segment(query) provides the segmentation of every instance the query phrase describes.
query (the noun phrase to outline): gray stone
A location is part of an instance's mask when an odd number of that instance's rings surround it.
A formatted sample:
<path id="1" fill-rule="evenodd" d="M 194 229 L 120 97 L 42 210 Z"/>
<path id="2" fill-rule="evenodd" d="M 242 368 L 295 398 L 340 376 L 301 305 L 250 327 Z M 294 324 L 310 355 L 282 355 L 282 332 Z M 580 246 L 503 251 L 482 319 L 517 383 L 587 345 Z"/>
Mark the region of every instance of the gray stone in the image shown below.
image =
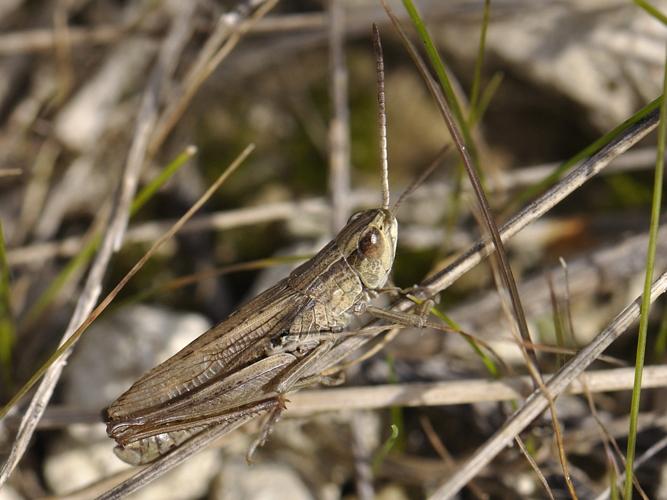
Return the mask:
<path id="1" fill-rule="evenodd" d="M 245 462 L 238 461 L 225 464 L 216 480 L 209 498 L 213 500 L 310 500 L 314 497 L 296 472 L 290 468 L 279 464 L 260 464 L 248 466 Z"/>
<path id="2" fill-rule="evenodd" d="M 0 500 L 23 500 L 23 497 L 10 486 L 5 484 L 0 490 Z"/>
<path id="3" fill-rule="evenodd" d="M 510 64 L 514 72 L 541 85 L 555 89 L 588 110 L 593 121 L 604 130 L 618 124 L 660 93 L 664 60 L 664 26 L 631 2 L 619 2 L 615 0 L 573 0 L 557 2 L 548 1 L 533 1 L 530 6 L 520 7 L 513 15 L 499 16 L 491 21 L 486 42 L 487 56 L 495 56 Z M 449 23 L 441 32 L 442 40 L 450 51 L 467 60 L 474 61 L 478 47 L 479 29 L 471 29 L 470 23 Z M 651 3 L 663 13 L 667 7 L 666 0 L 657 0 Z"/>
<path id="4" fill-rule="evenodd" d="M 209 328 L 211 324 L 203 317 L 196 314 L 175 313 L 163 308 L 139 305 L 126 307 L 93 325 L 81 341 L 64 374 L 64 399 L 66 404 L 76 407 L 101 410 L 117 397 L 145 372 L 174 354 Z M 113 454 L 114 442 L 106 436 L 102 423 L 94 426 L 75 425 L 69 426 L 65 435 L 54 443 L 44 465 L 45 479 L 55 493 L 62 494 L 74 491 L 101 479 L 130 468 Z M 210 482 L 219 468 L 219 453 L 215 450 L 208 450 L 197 455 L 137 493 L 131 498 L 144 499 L 186 499 L 202 497 L 208 490 Z"/>

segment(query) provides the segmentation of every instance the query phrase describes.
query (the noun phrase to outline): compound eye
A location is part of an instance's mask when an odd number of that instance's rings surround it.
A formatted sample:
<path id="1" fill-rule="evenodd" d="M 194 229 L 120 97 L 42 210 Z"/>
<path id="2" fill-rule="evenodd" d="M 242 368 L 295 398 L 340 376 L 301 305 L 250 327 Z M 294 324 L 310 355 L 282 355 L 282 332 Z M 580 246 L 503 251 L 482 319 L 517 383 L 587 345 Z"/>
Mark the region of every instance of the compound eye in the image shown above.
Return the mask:
<path id="1" fill-rule="evenodd" d="M 383 250 L 384 244 L 380 231 L 374 228 L 371 228 L 359 239 L 358 246 L 359 251 L 367 258 L 376 258 L 380 256 Z"/>

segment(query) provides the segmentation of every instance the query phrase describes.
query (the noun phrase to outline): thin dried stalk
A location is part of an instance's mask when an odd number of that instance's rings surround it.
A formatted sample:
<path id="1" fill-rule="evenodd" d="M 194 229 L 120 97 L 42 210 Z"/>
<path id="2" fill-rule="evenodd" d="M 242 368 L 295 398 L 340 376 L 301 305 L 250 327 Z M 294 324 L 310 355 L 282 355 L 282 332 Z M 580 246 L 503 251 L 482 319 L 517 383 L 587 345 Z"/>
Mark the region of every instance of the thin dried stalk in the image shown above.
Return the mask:
<path id="1" fill-rule="evenodd" d="M 162 50 L 144 95 L 137 122 L 133 143 L 121 178 L 117 196 L 114 202 L 107 229 L 90 271 L 74 312 L 61 341 L 61 345 L 69 340 L 92 311 L 101 293 L 101 284 L 108 264 L 112 255 L 120 246 L 129 216 L 130 206 L 135 193 L 139 175 L 142 167 L 150 132 L 157 116 L 157 103 L 163 78 L 163 67 L 175 58 L 184 44 L 173 43 L 175 39 L 181 39 L 183 18 L 174 19 L 174 28 L 163 44 Z M 0 486 L 5 483 L 23 455 L 57 383 L 71 351 L 66 351 L 48 368 L 23 418 L 8 458 L 0 472 Z"/>
<path id="2" fill-rule="evenodd" d="M 329 2 L 329 42 L 330 90 L 332 98 L 333 112 L 329 128 L 329 186 L 332 210 L 332 229 L 334 233 L 344 226 L 348 216 L 348 202 L 350 185 L 350 143 L 347 72 L 344 46 L 345 38 L 345 15 L 342 2 Z"/>
<path id="3" fill-rule="evenodd" d="M 472 457 L 442 485 L 438 488 L 431 498 L 436 499 L 445 499 L 452 498 L 469 481 L 499 453 L 549 405 L 541 391 L 534 391 L 521 408 L 504 424 L 502 428 L 474 453 Z M 610 344 L 624 333 L 639 317 L 641 296 L 625 308 L 589 345 L 584 348 L 572 359 L 546 384 L 548 391 L 554 397 L 564 391 Z M 667 273 L 663 273 L 654 283 L 651 290 L 651 303 L 667 290 Z"/>
<path id="4" fill-rule="evenodd" d="M 291 202 L 269 203 L 261 206 L 216 212 L 196 217 L 183 228 L 183 232 L 227 229 L 240 226 L 279 220 L 291 220 L 304 214 L 323 215 L 328 213 L 328 205 L 325 199 L 317 197 Z M 81 248 L 83 236 L 72 236 L 65 239 L 33 244 L 11 249 L 7 252 L 8 262 L 13 266 L 62 257 L 69 257 L 77 253 Z M 552 164 L 526 167 L 499 174 L 489 180 L 489 190 L 504 190 L 509 188 L 535 184 L 549 175 L 561 162 Z M 655 148 L 643 148 L 627 152 L 622 157 L 615 158 L 603 174 L 653 167 L 655 160 Z M 130 227 L 126 234 L 126 242 L 142 242 L 153 241 L 169 227 L 173 224 L 172 220 L 139 223 Z M 349 208 L 378 205 L 379 196 L 376 190 L 356 189 L 349 192 Z M 435 182 L 428 185 L 428 190 L 423 192 L 418 190 L 411 196 L 415 199 L 420 199 L 423 195 L 441 199 L 446 198 L 450 187 L 445 183 Z M 13 175 L 19 175 L 23 172 L 19 169 L 12 169 Z M 406 243 L 405 230 L 401 242 Z"/>
<path id="5" fill-rule="evenodd" d="M 8 55 L 12 54 L 50 51 L 54 49 L 55 39 L 52 29 L 36 29 L 4 34 L 0 38 L 0 55 Z M 69 43 L 74 46 L 83 44 L 87 46 L 112 43 L 118 40 L 127 33 L 128 27 L 124 25 L 110 25 L 91 28 L 69 28 Z"/>
<path id="6" fill-rule="evenodd" d="M 526 397 L 530 389 L 530 379 L 526 376 L 505 378 L 501 380 L 460 380 L 444 382 L 378 385 L 369 387 L 334 388 L 318 390 L 304 390 L 289 396 L 290 403 L 284 415 L 301 416 L 326 411 L 388 408 L 392 406 L 418 407 L 425 406 L 440 406 L 502 401 L 520 400 Z M 581 394 L 585 392 L 584 381 L 591 392 L 601 392 L 627 390 L 632 388 L 633 372 L 632 368 L 617 368 L 591 372 L 581 375 L 581 381 L 575 380 L 567 389 L 566 394 Z M 647 378 L 643 380 L 645 388 L 667 386 L 667 365 L 647 366 Z M 543 377 L 548 381 L 554 377 L 547 374 Z"/>
<path id="7" fill-rule="evenodd" d="M 543 487 L 544 491 L 551 500 L 555 500 L 552 492 L 550 488 L 546 479 L 539 468 L 538 464 L 536 462 L 530 454 L 524 444 L 522 440 L 518 437 L 515 437 L 515 441 L 521 452 L 526 459 L 538 478 Z"/>
<path id="8" fill-rule="evenodd" d="M 289 405 L 285 413 L 286 417 L 304 417 L 323 412 L 346 410 L 365 410 L 389 408 L 393 406 L 416 407 L 442 406 L 518 400 L 524 399 L 529 393 L 531 380 L 527 377 L 508 377 L 501 380 L 480 380 L 472 379 L 441 382 L 376 385 L 369 387 L 350 387 L 304 390 L 289 395 Z M 563 393 L 570 395 L 585 394 L 587 388 L 592 393 L 631 390 L 633 382 L 633 370 L 629 368 L 615 368 L 584 373 L 570 384 Z M 52 406 L 47 409 L 39 426 L 40 429 L 53 429 L 77 423 L 90 424 L 99 423 L 99 409 L 89 410 L 66 407 Z M 642 388 L 667 387 L 667 365 L 647 366 Z M 8 427 L 15 424 L 15 418 L 8 418 Z M 544 374 L 545 380 L 550 380 L 554 375 Z"/>
<path id="9" fill-rule="evenodd" d="M 183 87 L 179 94 L 171 99 L 162 115 L 152 135 L 149 147 L 149 155 L 154 155 L 164 142 L 198 90 L 204 82 L 238 43 L 246 32 L 260 19 L 275 6 L 278 0 L 248 0 L 238 4 L 233 11 L 223 14 L 219 20 L 216 29 L 210 36 L 185 77 Z"/>
<path id="10" fill-rule="evenodd" d="M 655 110 L 631 127 L 620 137 L 616 138 L 587 160 L 583 162 L 541 196 L 529 204 L 500 228 L 501 237 L 505 242 L 530 223 L 540 218 L 552 208 L 600 172 L 615 158 L 645 137 L 657 126 L 659 111 Z M 493 251 L 493 244 L 487 240 L 479 240 L 465 252 L 448 265 L 423 282 L 415 293 L 421 300 L 432 297 L 448 287 L 479 263 Z M 346 358 L 369 341 L 367 337 L 350 337 L 333 348 L 320 362 L 323 371 Z M 404 312 L 415 305 L 412 301 L 402 298 L 392 306 Z"/>
<path id="11" fill-rule="evenodd" d="M 661 451 L 667 448 L 667 436 L 665 436 L 646 450 L 641 456 L 636 459 L 633 465 L 633 472 L 646 463 L 657 454 Z M 610 497 L 610 488 L 608 487 L 599 495 L 594 500 L 604 500 Z M 617 477 L 617 482 L 620 487 L 625 479 L 625 471 Z"/>
<path id="12" fill-rule="evenodd" d="M 20 168 L 4 168 L 0 169 L 0 178 L 3 177 L 20 176 L 23 172 L 24 171 Z"/>

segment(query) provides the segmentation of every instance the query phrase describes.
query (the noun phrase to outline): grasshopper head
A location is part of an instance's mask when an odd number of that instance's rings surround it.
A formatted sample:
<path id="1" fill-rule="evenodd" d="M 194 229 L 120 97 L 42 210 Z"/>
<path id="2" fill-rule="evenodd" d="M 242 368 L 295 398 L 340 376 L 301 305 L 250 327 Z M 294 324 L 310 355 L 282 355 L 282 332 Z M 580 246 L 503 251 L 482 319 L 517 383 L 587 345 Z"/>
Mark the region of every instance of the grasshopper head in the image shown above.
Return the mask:
<path id="1" fill-rule="evenodd" d="M 391 271 L 395 255 L 397 240 L 397 221 L 393 214 L 387 209 L 372 209 L 359 212 L 353 215 L 337 237 L 337 243 L 348 263 L 357 274 L 364 285 L 369 288 L 376 289 L 384 286 Z"/>

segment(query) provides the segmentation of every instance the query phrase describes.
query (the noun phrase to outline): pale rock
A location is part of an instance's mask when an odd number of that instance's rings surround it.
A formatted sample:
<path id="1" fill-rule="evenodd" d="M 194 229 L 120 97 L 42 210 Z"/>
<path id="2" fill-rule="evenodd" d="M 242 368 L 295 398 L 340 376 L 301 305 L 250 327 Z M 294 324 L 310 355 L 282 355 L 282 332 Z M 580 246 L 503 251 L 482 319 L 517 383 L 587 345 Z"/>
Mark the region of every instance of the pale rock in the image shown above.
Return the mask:
<path id="1" fill-rule="evenodd" d="M 515 73 L 542 86 L 556 90 L 589 110 L 591 118 L 597 125 L 606 130 L 624 120 L 639 108 L 660 94 L 664 59 L 665 26 L 631 2 L 619 2 L 615 0 L 573 0 L 558 2 L 540 0 L 519 8 L 510 15 L 501 15 L 502 8 L 492 4 L 491 12 L 497 16 L 491 20 L 487 36 L 486 49 L 487 57 L 494 56 L 510 64 Z M 480 29 L 471 29 L 470 23 L 447 23 L 440 33 L 447 50 L 471 62 L 477 55 Z M 650 3 L 663 13 L 667 7 L 667 0 L 655 0 Z M 478 17 L 473 21 L 479 25 Z"/>
<path id="2" fill-rule="evenodd" d="M 3 485 L 0 489 L 0 500 L 23 500 L 23 497 L 10 486 L 8 485 Z"/>
<path id="3" fill-rule="evenodd" d="M 402 488 L 397 485 L 387 485 L 378 491 L 375 496 L 376 500 L 407 500 L 410 498 L 406 492 Z"/>
<path id="4" fill-rule="evenodd" d="M 209 498 L 213 500 L 312 500 L 313 496 L 297 473 L 288 467 L 277 464 L 260 464 L 248 466 L 246 463 L 238 461 L 225 464 L 215 483 Z"/>
<path id="5" fill-rule="evenodd" d="M 87 408 L 104 408 L 140 377 L 155 366 L 170 357 L 210 328 L 210 322 L 199 314 L 185 313 L 176 313 L 163 308 L 143 305 L 127 306 L 111 316 L 93 324 L 79 343 L 65 374 L 65 381 L 64 399 L 67 404 L 83 406 Z"/>
<path id="6" fill-rule="evenodd" d="M 55 494 L 64 495 L 85 487 L 99 480 L 132 467 L 120 461 L 112 452 L 113 444 L 110 440 L 84 443 L 73 437 L 67 436 L 57 442 L 46 461 L 44 469 L 44 475 L 47 483 Z M 212 479 L 220 467 L 220 458 L 218 450 L 210 449 L 197 454 L 129 497 L 134 500 L 149 500 L 157 498 L 164 500 L 184 500 L 200 498 L 207 493 Z"/>
<path id="7" fill-rule="evenodd" d="M 177 352 L 208 329 L 211 325 L 202 315 L 175 313 L 163 308 L 141 305 L 126 307 L 94 324 L 81 340 L 64 373 L 63 397 L 66 405 L 88 409 L 102 410 L 148 370 Z M 106 436 L 102 423 L 98 425 L 70 425 L 65 435 L 55 441 L 45 462 L 44 473 L 46 481 L 56 494 L 65 494 L 131 467 L 118 459 L 113 452 L 114 442 Z M 208 490 L 210 482 L 219 468 L 219 453 L 213 449 L 197 455 L 137 493 L 131 498 L 144 499 L 186 499 L 202 497 Z"/>

